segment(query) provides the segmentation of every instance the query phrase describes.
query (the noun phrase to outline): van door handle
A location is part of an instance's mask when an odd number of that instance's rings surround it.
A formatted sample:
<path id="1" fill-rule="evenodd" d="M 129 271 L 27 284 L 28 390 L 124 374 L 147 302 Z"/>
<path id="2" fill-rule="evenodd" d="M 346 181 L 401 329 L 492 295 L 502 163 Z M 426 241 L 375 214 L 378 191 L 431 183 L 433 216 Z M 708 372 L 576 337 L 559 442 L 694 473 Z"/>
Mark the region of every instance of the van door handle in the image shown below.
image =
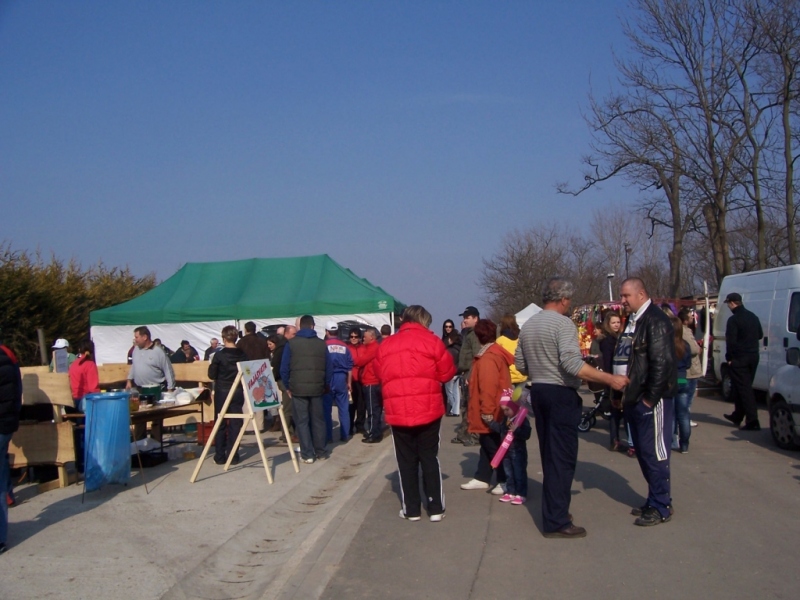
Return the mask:
<path id="1" fill-rule="evenodd" d="M 784 337 L 783 340 L 783 347 L 788 349 L 789 341 L 787 337 Z"/>

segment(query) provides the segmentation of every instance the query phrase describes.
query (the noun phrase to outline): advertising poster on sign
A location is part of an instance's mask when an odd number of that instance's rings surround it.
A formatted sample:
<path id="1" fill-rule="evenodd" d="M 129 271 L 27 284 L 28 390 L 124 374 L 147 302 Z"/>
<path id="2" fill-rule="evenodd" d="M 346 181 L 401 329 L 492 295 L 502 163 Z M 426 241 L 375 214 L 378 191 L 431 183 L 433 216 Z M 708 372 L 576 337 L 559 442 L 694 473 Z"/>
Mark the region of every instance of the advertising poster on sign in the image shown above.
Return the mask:
<path id="1" fill-rule="evenodd" d="M 274 379 L 269 360 L 257 360 L 255 361 L 246 361 L 238 363 L 239 369 L 242 374 L 242 379 L 248 400 L 254 411 L 262 411 L 271 408 L 280 406 L 280 401 L 278 393 L 278 387 Z"/>

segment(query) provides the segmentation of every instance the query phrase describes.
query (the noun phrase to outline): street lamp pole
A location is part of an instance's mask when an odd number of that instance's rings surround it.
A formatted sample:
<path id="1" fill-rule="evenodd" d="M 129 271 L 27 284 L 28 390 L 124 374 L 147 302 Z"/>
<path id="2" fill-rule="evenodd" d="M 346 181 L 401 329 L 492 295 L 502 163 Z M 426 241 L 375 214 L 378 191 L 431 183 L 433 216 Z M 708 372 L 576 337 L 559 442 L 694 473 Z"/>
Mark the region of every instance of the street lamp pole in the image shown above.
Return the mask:
<path id="1" fill-rule="evenodd" d="M 609 298 L 609 302 L 613 302 L 612 281 L 615 275 L 614 273 L 609 273 L 607 274 L 608 284 Z"/>
<path id="2" fill-rule="evenodd" d="M 626 241 L 624 242 L 625 258 L 625 269 L 626 279 L 630 278 L 629 277 L 629 255 L 632 250 L 630 243 Z"/>

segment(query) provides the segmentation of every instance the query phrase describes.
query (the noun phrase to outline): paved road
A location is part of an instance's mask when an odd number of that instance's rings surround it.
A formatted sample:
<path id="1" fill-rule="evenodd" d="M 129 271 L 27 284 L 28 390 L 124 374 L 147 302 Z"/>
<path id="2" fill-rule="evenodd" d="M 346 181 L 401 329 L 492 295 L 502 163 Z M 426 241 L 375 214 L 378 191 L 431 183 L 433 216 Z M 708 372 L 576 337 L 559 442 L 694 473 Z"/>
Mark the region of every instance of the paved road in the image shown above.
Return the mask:
<path id="1" fill-rule="evenodd" d="M 252 436 L 245 437 L 247 459 L 226 474 L 208 459 L 196 484 L 187 483 L 195 462 L 172 462 L 148 470 L 150 495 L 135 477 L 127 487 L 109 486 L 82 499 L 80 485 L 35 496 L 30 489 L 21 491 L 22 504 L 10 510 L 10 550 L 0 558 L 0 598 L 89 598 L 97 600 L 265 598 L 269 599 L 416 598 L 456 599 L 527 598 L 797 598 L 800 585 L 796 555 L 800 529 L 800 453 L 777 451 L 766 430 L 755 434 L 733 431 L 720 416 L 731 407 L 717 400 L 697 398 L 690 454 L 673 456 L 673 492 L 676 514 L 671 523 L 647 529 L 633 527 L 629 507 L 641 504 L 646 489 L 635 460 L 606 450 L 605 422 L 582 437 L 572 510 L 577 523 L 589 529 L 583 540 L 546 540 L 540 536 L 540 474 L 535 434 L 530 442 L 530 501 L 523 507 L 504 505 L 488 493 L 460 490 L 458 486 L 472 476 L 477 460 L 477 451 L 448 443 L 457 419 L 444 419 L 441 457 L 448 514 L 442 523 L 408 522 L 398 518 L 399 503 L 390 438 L 377 446 L 354 442 L 333 448 L 332 458 L 293 472 L 285 447 L 268 447 L 276 484 L 268 486 Z"/>
<path id="2" fill-rule="evenodd" d="M 672 522 L 651 528 L 633 527 L 629 509 L 643 503 L 646 487 L 635 459 L 607 451 L 607 422 L 601 421 L 595 430 L 582 435 L 571 509 L 577 524 L 587 527 L 588 537 L 578 540 L 545 539 L 541 535 L 541 476 L 535 432 L 529 444 L 530 501 L 523 507 L 505 505 L 484 491 L 461 491 L 458 486 L 472 476 L 477 460 L 475 451 L 448 443 L 455 419 L 445 419 L 441 457 L 447 497 L 447 517 L 442 523 L 408 522 L 398 518 L 399 503 L 391 456 L 379 471 L 387 479 L 321 598 L 328 600 L 347 598 L 438 598 L 442 599 L 573 598 L 797 598 L 800 594 L 800 567 L 796 558 L 800 531 L 800 455 L 775 449 L 768 431 L 744 432 L 734 431 L 721 417 L 731 406 L 715 399 L 697 398 L 693 417 L 700 425 L 693 429 L 690 454 L 672 456 L 674 515 Z M 762 410 L 762 424 L 768 421 Z"/>

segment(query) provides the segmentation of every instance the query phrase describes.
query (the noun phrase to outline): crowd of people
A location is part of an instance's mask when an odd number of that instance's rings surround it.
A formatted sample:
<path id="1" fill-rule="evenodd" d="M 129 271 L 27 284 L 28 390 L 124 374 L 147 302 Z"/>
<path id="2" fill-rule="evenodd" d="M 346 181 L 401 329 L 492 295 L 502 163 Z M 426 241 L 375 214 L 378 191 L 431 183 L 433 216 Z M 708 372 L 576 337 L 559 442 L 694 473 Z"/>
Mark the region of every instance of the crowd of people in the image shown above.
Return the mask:
<path id="1" fill-rule="evenodd" d="M 544 285 L 543 310 L 519 327 L 513 315 L 504 315 L 499 326 L 469 305 L 463 312 L 460 332 L 450 318 L 443 323 L 441 338 L 430 330 L 432 316 L 422 305 L 406 307 L 396 334 L 388 327 L 352 327 L 341 340 L 338 323 L 327 321 L 324 340 L 316 333 L 314 317 L 306 315 L 266 337 L 249 321 L 242 336 L 234 326 L 226 326 L 203 354 L 214 386 L 215 417 L 219 415 L 238 373 L 237 362 L 268 359 L 281 397 L 290 437 L 285 443 L 297 445 L 304 464 L 329 458 L 332 443 L 346 443 L 361 433 L 363 444 L 381 444 L 387 425 L 392 435 L 400 483 L 401 519 L 421 520 L 423 492 L 431 522 L 442 521 L 446 509 L 438 451 L 443 416 L 462 418 L 452 442 L 479 448 L 475 476 L 460 486 L 464 490 L 486 490 L 510 505 L 523 505 L 528 497 L 527 444 L 532 432 L 529 413 L 534 419 L 542 471 L 542 532 L 545 537 L 584 538 L 587 530 L 575 524 L 570 510 L 571 488 L 577 461 L 582 401 L 577 391 L 584 381 L 596 384 L 609 399 L 610 450 L 621 449 L 619 429 L 624 420 L 629 455 L 636 457 L 648 488 L 646 503 L 631 510 L 636 526 L 651 526 L 669 522 L 674 512 L 670 483 L 670 451 L 688 452 L 692 423 L 689 412 L 701 371 L 699 347 L 691 330 L 692 312 L 654 305 L 641 278 L 628 278 L 622 283 L 620 294 L 624 314 L 605 313 L 593 351 L 599 363 L 591 367 L 581 355 L 576 329 L 569 316 L 574 288 L 569 281 L 554 277 Z M 763 330 L 757 317 L 743 306 L 740 294 L 731 292 L 724 301 L 732 311 L 726 330 L 728 370 L 731 374 L 734 411 L 723 416 L 744 431 L 760 430 L 752 387 Z M 135 329 L 126 388 L 173 390 L 176 384 L 172 364 L 199 360 L 199 353 L 185 339 L 172 356 L 144 325 Z M 19 364 L 13 352 L 0 343 L 0 493 L 6 492 L 9 502 L 0 502 L 0 554 L 6 550 L 7 506 L 13 501 L 7 452 L 10 441 L 19 424 L 22 390 Z M 92 341 L 84 339 L 73 356 L 65 339 L 54 342 L 53 370 L 67 369 L 75 403 L 100 388 Z M 230 457 L 243 420 L 227 418 L 215 437 L 215 464 L 238 463 L 240 456 Z M 232 394 L 228 412 L 241 414 L 245 399 L 241 385 Z M 334 440 L 333 407 L 339 420 L 339 438 Z M 281 424 L 276 418 L 270 429 L 280 432 Z M 257 429 L 266 432 L 268 424 L 262 420 Z"/>

